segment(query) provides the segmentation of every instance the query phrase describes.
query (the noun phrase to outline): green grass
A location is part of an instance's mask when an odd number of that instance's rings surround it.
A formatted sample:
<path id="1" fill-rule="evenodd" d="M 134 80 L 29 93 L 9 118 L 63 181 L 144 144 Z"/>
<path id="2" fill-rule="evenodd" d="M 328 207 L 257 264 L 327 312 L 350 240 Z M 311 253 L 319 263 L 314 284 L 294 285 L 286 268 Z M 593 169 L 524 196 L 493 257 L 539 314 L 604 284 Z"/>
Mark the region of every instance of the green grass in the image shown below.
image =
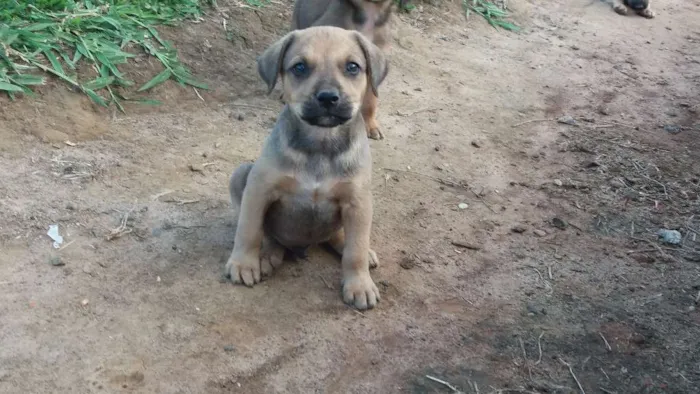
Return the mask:
<path id="1" fill-rule="evenodd" d="M 502 28 L 509 31 L 517 31 L 521 29 L 518 26 L 507 20 L 508 15 L 507 11 L 500 7 L 490 1 L 484 0 L 463 0 L 463 5 L 468 19 L 472 12 L 482 16 L 489 24 L 495 28 Z"/>
<path id="2" fill-rule="evenodd" d="M 59 79 L 73 88 L 87 95 L 96 103 L 103 106 L 113 103 L 123 112 L 121 102 L 130 99 L 121 93 L 135 84 L 118 68 L 134 56 L 135 51 L 144 51 L 157 59 L 163 66 L 164 70 L 138 88 L 137 92 L 146 91 L 170 79 L 182 84 L 206 89 L 205 85 L 196 81 L 188 70 L 178 59 L 177 52 L 173 46 L 159 36 L 156 25 L 173 25 L 185 19 L 198 18 L 201 14 L 201 2 L 197 0 L 0 0 L 0 92 L 4 92 L 14 99 L 17 94 L 32 94 L 32 86 L 44 84 L 48 75 Z M 82 64 L 89 65 L 90 73 L 76 71 L 85 69 Z"/>

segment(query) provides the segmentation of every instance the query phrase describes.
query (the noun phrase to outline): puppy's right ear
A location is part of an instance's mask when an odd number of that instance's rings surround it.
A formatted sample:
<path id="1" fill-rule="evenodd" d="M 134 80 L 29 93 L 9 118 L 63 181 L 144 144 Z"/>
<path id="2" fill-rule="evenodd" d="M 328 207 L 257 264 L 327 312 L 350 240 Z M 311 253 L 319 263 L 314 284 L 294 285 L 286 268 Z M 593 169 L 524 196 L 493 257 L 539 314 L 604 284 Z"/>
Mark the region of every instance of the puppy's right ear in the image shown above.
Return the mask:
<path id="1" fill-rule="evenodd" d="M 257 62 L 258 73 L 268 87 L 268 95 L 272 92 L 276 84 L 278 77 L 282 70 L 282 63 L 286 52 L 293 42 L 295 38 L 295 32 L 290 32 L 266 49 L 261 56 L 258 57 Z"/>

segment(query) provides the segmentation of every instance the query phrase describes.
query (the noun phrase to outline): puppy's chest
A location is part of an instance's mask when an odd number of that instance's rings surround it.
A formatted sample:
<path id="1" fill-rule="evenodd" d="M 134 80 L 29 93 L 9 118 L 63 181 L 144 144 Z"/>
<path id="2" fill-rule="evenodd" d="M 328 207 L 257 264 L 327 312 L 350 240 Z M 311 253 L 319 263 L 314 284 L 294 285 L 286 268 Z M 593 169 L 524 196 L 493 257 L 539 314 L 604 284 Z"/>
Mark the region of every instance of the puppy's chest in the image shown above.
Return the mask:
<path id="1" fill-rule="evenodd" d="M 280 199 L 285 205 L 294 206 L 297 210 L 301 208 L 315 210 L 320 210 L 333 209 L 339 202 L 343 181 L 339 178 L 335 178 L 317 179 L 313 177 L 307 176 L 290 175 L 285 178 L 281 188 Z"/>

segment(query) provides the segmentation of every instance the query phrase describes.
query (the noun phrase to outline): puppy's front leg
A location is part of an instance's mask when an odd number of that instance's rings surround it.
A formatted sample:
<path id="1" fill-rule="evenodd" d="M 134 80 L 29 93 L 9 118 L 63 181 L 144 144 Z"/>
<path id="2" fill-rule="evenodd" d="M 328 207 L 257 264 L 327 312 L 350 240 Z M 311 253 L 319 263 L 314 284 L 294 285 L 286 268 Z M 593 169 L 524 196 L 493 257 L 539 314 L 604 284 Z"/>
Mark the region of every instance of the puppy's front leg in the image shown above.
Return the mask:
<path id="1" fill-rule="evenodd" d="M 342 289 L 344 302 L 352 305 L 361 310 L 373 308 L 380 299 L 380 294 L 370 275 L 369 268 L 370 236 L 372 217 L 372 199 L 369 191 L 356 190 L 342 209 L 342 217 L 345 236 L 345 245 L 342 255 L 343 284 Z"/>
<path id="2" fill-rule="evenodd" d="M 227 262 L 225 270 L 234 283 L 242 283 L 249 287 L 261 281 L 260 251 L 263 235 L 263 222 L 266 209 L 272 199 L 272 190 L 266 180 L 252 172 L 247 180 L 241 201 L 233 251 Z"/>

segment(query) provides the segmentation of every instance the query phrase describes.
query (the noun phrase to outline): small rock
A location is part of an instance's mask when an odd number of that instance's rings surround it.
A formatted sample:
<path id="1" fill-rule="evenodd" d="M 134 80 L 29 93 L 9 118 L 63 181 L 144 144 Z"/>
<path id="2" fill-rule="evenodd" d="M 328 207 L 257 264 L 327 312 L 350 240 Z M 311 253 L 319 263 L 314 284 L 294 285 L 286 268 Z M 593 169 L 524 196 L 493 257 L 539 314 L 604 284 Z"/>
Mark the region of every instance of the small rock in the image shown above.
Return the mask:
<path id="1" fill-rule="evenodd" d="M 520 234 L 521 234 L 527 231 L 526 227 L 525 227 L 521 225 L 517 225 L 511 228 L 511 230 L 512 232 Z"/>
<path id="2" fill-rule="evenodd" d="M 418 92 L 422 92 L 423 91 L 421 87 L 417 87 L 413 89 Z"/>
<path id="3" fill-rule="evenodd" d="M 202 172 L 204 171 L 204 167 L 202 165 L 193 163 L 190 163 L 189 166 L 188 166 L 191 171 L 196 172 Z"/>
<path id="4" fill-rule="evenodd" d="M 662 229 L 657 232 L 657 236 L 666 244 L 676 245 L 680 244 L 682 237 L 681 233 L 679 231 L 675 230 Z"/>
<path id="5" fill-rule="evenodd" d="M 480 148 L 481 146 L 481 145 L 478 141 L 474 140 L 475 141 L 471 141 L 471 145 L 476 148 Z"/>
<path id="6" fill-rule="evenodd" d="M 575 119 L 571 116 L 569 115 L 565 115 L 557 119 L 557 122 L 563 124 L 571 125 L 573 126 L 577 124 Z"/>
<path id="7" fill-rule="evenodd" d="M 579 46 L 573 45 L 571 47 L 572 50 L 577 51 L 581 48 L 577 47 Z"/>
<path id="8" fill-rule="evenodd" d="M 403 269 L 409 270 L 415 267 L 416 263 L 414 259 L 410 256 L 406 256 L 401 260 L 400 265 Z"/>
<path id="9" fill-rule="evenodd" d="M 86 274 L 91 275 L 93 274 L 93 270 L 91 266 L 88 264 L 86 264 L 83 268 L 83 272 Z"/>
<path id="10" fill-rule="evenodd" d="M 598 109 L 598 112 L 603 115 L 610 115 L 611 113 L 610 109 L 607 107 L 603 106 Z"/>
<path id="11" fill-rule="evenodd" d="M 639 333 L 635 333 L 631 335 L 630 342 L 635 344 L 637 345 L 641 345 L 645 343 L 646 342 L 646 338 L 641 334 Z"/>
<path id="12" fill-rule="evenodd" d="M 667 124 L 663 126 L 664 131 L 665 131 L 671 134 L 677 134 L 681 132 L 682 130 L 680 126 L 669 124 Z"/>
<path id="13" fill-rule="evenodd" d="M 551 222 L 553 226 L 559 229 L 563 230 L 567 228 L 568 224 L 565 220 L 556 217 L 554 218 L 553 218 Z"/>
<path id="14" fill-rule="evenodd" d="M 529 314 L 535 315 L 538 314 L 538 311 L 536 307 L 530 304 L 527 305 L 527 310 Z"/>
<path id="15" fill-rule="evenodd" d="M 240 121 L 244 121 L 244 115 L 242 114 L 238 114 L 237 116 L 237 120 Z"/>
<path id="16" fill-rule="evenodd" d="M 66 205 L 66 209 L 71 211 L 76 210 L 75 204 L 74 206 L 72 203 L 67 203 Z"/>
<path id="17" fill-rule="evenodd" d="M 464 210 L 468 208 L 469 207 L 468 204 L 464 203 L 460 203 L 459 202 L 458 207 L 460 210 Z"/>
<path id="18" fill-rule="evenodd" d="M 229 352 L 234 352 L 236 350 L 234 346 L 232 345 L 228 345 L 224 346 L 224 351 Z"/>
<path id="19" fill-rule="evenodd" d="M 221 143 L 220 142 L 216 142 L 214 145 L 215 148 L 219 148 L 221 145 Z"/>
<path id="20" fill-rule="evenodd" d="M 692 312 L 696 310 L 696 307 L 693 305 L 692 305 L 688 307 L 688 312 Z"/>
<path id="21" fill-rule="evenodd" d="M 555 185 L 560 187 L 563 186 L 563 182 L 559 179 L 554 179 L 553 182 Z"/>
<path id="22" fill-rule="evenodd" d="M 534 234 L 539 237 L 545 237 L 547 235 L 546 231 L 538 229 L 537 229 L 533 231 Z"/>
<path id="23" fill-rule="evenodd" d="M 49 259 L 49 264 L 53 266 L 64 266 L 65 264 L 60 257 L 61 256 L 54 256 Z"/>
<path id="24" fill-rule="evenodd" d="M 81 305 L 83 306 L 87 306 L 89 304 L 89 300 L 88 299 L 84 299 L 81 301 Z"/>

